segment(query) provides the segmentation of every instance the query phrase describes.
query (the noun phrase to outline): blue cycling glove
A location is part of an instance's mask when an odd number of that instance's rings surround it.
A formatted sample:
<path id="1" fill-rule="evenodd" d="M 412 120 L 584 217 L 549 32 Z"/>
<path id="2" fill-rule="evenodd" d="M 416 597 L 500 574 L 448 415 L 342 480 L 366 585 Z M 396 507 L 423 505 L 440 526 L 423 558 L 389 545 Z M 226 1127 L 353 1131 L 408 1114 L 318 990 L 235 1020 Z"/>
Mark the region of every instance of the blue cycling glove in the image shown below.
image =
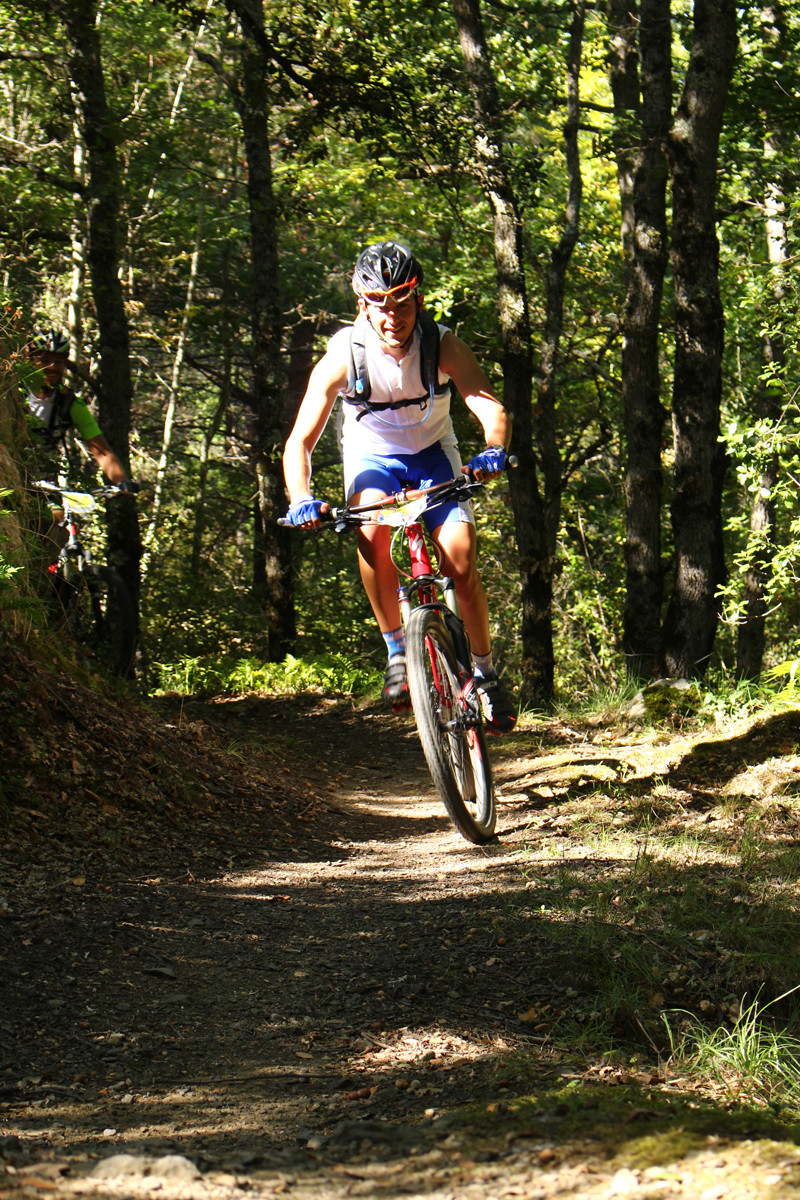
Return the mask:
<path id="1" fill-rule="evenodd" d="M 286 519 L 294 526 L 300 526 L 304 524 L 322 518 L 322 509 L 324 502 L 310 497 L 289 506 Z"/>
<path id="2" fill-rule="evenodd" d="M 469 461 L 468 467 L 470 472 L 474 473 L 478 470 L 488 474 L 502 471 L 507 464 L 507 455 L 505 449 L 501 446 L 496 445 L 488 447 Z"/>

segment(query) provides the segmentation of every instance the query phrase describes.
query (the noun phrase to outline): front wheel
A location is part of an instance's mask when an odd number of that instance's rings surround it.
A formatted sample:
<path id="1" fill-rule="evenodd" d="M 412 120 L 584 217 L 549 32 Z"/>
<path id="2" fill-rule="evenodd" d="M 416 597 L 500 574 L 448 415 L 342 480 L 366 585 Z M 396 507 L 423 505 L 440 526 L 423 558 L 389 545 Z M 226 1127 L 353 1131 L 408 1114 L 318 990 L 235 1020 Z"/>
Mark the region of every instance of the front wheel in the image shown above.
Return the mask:
<path id="1" fill-rule="evenodd" d="M 480 845 L 493 837 L 496 819 L 495 797 L 479 701 L 475 695 L 471 674 L 460 672 L 450 635 L 440 614 L 435 609 L 423 608 L 413 610 L 406 629 L 406 653 L 409 689 L 416 723 L 426 760 L 438 792 L 449 815 L 461 834 L 470 842 Z"/>
<path id="2" fill-rule="evenodd" d="M 65 622 L 73 638 L 110 674 L 128 676 L 132 671 L 136 637 L 136 619 L 133 603 L 125 581 L 112 568 L 86 563 L 81 573 L 75 572 L 68 581 L 60 578 L 58 590 Z"/>

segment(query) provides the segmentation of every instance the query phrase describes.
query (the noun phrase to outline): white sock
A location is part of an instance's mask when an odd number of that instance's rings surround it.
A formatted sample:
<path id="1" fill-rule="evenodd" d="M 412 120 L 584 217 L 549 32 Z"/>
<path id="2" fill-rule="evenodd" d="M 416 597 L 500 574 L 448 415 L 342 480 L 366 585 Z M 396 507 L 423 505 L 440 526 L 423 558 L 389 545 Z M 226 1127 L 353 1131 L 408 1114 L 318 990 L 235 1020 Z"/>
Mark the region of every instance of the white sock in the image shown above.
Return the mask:
<path id="1" fill-rule="evenodd" d="M 493 666 L 492 651 L 485 655 L 481 655 L 473 654 L 473 660 L 476 676 L 484 676 L 493 673 L 494 669 Z"/>
<path id="2" fill-rule="evenodd" d="M 386 645 L 389 659 L 399 655 L 404 655 L 406 650 L 404 630 L 401 626 L 394 630 L 382 634 Z"/>

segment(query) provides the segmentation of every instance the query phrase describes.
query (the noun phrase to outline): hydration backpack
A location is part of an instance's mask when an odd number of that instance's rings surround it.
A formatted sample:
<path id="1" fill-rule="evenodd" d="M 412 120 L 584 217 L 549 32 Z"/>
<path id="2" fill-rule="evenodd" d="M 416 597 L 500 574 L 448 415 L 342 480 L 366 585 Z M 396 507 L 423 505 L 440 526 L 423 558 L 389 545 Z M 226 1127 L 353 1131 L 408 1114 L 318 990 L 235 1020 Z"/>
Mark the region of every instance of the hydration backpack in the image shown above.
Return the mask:
<path id="1" fill-rule="evenodd" d="M 368 322 L 363 318 L 356 321 L 351 332 L 347 392 L 343 394 L 344 402 L 364 407 L 355 419 L 359 420 L 369 412 L 419 405 L 423 410 L 432 404 L 438 387 L 440 336 L 439 326 L 425 310 L 420 310 L 417 319 L 417 326 L 421 332 L 420 363 L 421 385 L 424 390 L 420 397 L 380 402 L 370 402 L 371 384 L 367 367 L 364 337 Z"/>
<path id="2" fill-rule="evenodd" d="M 46 424 L 37 426 L 34 431 L 50 447 L 58 445 L 66 446 L 66 436 L 73 424 L 70 414 L 72 405 L 76 398 L 75 393 L 70 389 L 59 386 L 55 392 L 49 418 Z"/>

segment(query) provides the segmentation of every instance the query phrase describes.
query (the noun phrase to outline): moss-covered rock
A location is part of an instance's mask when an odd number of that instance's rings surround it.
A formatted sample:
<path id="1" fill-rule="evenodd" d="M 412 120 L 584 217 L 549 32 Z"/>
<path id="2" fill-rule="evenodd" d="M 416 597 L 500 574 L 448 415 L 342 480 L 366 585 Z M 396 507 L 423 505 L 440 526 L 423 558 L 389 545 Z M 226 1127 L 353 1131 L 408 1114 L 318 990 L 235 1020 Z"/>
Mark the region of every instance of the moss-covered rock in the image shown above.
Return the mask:
<path id="1" fill-rule="evenodd" d="M 696 683 L 685 679 L 665 678 L 653 682 L 639 692 L 632 701 L 628 711 L 631 717 L 654 722 L 669 720 L 677 716 L 689 716 L 699 709 L 702 697 Z"/>

